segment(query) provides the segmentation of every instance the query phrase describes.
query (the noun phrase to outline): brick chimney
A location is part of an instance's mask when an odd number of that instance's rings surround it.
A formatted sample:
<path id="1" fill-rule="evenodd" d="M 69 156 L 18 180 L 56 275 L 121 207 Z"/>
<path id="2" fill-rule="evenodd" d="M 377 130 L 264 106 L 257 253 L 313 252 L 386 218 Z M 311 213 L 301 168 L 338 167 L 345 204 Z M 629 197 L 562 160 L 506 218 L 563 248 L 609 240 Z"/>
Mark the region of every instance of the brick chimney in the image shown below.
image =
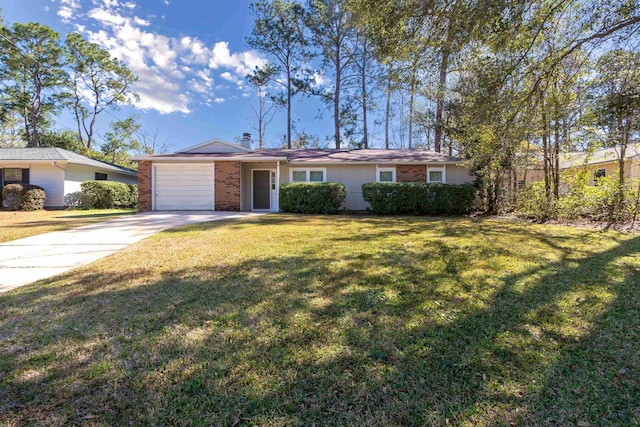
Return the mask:
<path id="1" fill-rule="evenodd" d="M 251 138 L 251 134 L 249 133 L 243 133 L 240 141 L 240 145 L 245 148 L 252 150 L 253 148 L 253 142 Z"/>

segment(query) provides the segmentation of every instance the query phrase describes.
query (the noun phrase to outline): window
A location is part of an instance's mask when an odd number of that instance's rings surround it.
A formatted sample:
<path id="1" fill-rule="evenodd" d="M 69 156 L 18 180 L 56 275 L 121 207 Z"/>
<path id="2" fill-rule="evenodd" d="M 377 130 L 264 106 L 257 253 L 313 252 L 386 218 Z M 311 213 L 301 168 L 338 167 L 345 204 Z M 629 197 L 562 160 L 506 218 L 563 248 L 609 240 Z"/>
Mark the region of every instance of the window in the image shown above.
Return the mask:
<path id="1" fill-rule="evenodd" d="M 606 177 L 606 169 L 599 169 L 595 171 L 594 172 L 594 185 L 598 186 L 598 180 L 601 178 Z"/>
<path id="2" fill-rule="evenodd" d="M 427 182 L 432 183 L 445 183 L 446 181 L 445 169 L 443 167 L 433 168 L 429 167 L 427 173 Z"/>
<path id="3" fill-rule="evenodd" d="M 95 175 L 95 180 L 107 180 L 107 174 L 103 173 L 100 173 L 96 172 Z"/>
<path id="4" fill-rule="evenodd" d="M 3 171 L 4 185 L 9 184 L 19 183 L 24 184 L 29 184 L 29 169 L 13 168 L 5 168 Z"/>
<path id="5" fill-rule="evenodd" d="M 322 171 L 309 171 L 309 181 L 312 182 L 323 182 L 324 180 L 324 172 Z"/>
<path id="6" fill-rule="evenodd" d="M 304 169 L 297 168 L 290 170 L 290 182 L 326 182 L 326 169 L 322 168 Z"/>
<path id="7" fill-rule="evenodd" d="M 305 171 L 292 171 L 292 182 L 306 182 L 307 180 L 306 176 L 307 172 Z"/>
<path id="8" fill-rule="evenodd" d="M 377 167 L 377 172 L 376 181 L 381 183 L 388 182 L 396 182 L 396 169 L 393 167 Z"/>

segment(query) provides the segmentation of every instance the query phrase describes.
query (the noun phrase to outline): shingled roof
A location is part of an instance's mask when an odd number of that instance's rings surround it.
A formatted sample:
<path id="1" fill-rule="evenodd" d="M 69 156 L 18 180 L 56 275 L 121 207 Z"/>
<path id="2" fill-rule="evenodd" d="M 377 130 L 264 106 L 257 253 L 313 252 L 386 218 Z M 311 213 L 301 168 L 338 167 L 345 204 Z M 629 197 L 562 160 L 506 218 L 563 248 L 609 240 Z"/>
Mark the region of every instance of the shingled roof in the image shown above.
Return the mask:
<path id="1" fill-rule="evenodd" d="M 260 149 L 251 151 L 232 153 L 208 153 L 180 152 L 133 158 L 135 160 L 209 159 L 236 159 L 242 161 L 269 161 L 280 160 L 292 163 L 343 164 L 382 164 L 386 163 L 403 164 L 425 164 L 429 163 L 454 164 L 465 160 L 459 157 L 452 157 L 436 152 L 424 150 L 394 150 L 372 149 Z"/>
<path id="2" fill-rule="evenodd" d="M 109 163 L 100 161 L 60 148 L 41 147 L 39 148 L 0 148 L 0 163 L 3 161 L 39 161 L 51 161 L 66 162 L 79 165 L 87 166 L 130 175 L 137 175 L 137 171 Z"/>
<path id="3" fill-rule="evenodd" d="M 620 157 L 620 147 L 611 147 L 596 150 L 592 152 L 571 152 L 563 154 L 561 158 L 561 167 L 562 169 L 570 167 L 612 162 L 617 161 Z M 640 159 L 640 142 L 636 143 L 631 143 L 627 145 L 625 156 L 625 160 Z"/>

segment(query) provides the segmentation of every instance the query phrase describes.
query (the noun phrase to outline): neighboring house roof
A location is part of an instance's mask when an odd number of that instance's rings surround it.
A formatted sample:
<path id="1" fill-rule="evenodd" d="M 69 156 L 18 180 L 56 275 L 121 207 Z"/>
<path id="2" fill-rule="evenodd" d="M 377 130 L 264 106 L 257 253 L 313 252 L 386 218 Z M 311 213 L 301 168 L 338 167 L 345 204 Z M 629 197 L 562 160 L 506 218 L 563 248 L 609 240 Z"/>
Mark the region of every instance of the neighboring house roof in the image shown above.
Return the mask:
<path id="1" fill-rule="evenodd" d="M 40 161 L 64 162 L 97 168 L 103 170 L 111 171 L 131 175 L 137 175 L 137 171 L 109 163 L 96 160 L 64 149 L 58 148 L 40 147 L 42 148 L 0 148 L 0 164 L 4 161 Z"/>
<path id="2" fill-rule="evenodd" d="M 620 147 L 612 147 L 610 148 L 605 148 L 593 151 L 594 152 L 571 152 L 563 154 L 561 160 L 561 169 L 578 166 L 591 165 L 596 164 L 613 162 L 618 161 L 620 154 Z M 627 145 L 625 153 L 625 160 L 640 159 L 640 143 L 631 143 Z"/>
<path id="3" fill-rule="evenodd" d="M 132 160 L 149 160 L 158 161 L 211 159 L 226 160 L 255 161 L 284 161 L 294 164 L 298 163 L 303 164 L 315 163 L 320 164 L 356 164 L 413 163 L 417 164 L 436 163 L 446 164 L 463 162 L 462 158 L 447 156 L 437 152 L 422 150 L 393 150 L 371 149 L 260 149 L 251 151 L 214 153 L 210 152 L 194 152 L 194 146 L 180 152 L 132 158 Z"/>

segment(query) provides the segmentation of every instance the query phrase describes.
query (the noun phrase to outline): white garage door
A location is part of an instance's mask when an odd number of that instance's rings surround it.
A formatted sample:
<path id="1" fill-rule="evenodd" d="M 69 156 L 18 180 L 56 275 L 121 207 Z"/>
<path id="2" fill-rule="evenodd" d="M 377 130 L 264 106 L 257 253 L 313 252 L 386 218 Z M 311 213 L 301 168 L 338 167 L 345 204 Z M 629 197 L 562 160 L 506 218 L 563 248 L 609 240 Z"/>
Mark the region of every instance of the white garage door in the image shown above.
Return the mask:
<path id="1" fill-rule="evenodd" d="M 155 164 L 155 210 L 214 210 L 214 173 L 213 164 Z"/>

